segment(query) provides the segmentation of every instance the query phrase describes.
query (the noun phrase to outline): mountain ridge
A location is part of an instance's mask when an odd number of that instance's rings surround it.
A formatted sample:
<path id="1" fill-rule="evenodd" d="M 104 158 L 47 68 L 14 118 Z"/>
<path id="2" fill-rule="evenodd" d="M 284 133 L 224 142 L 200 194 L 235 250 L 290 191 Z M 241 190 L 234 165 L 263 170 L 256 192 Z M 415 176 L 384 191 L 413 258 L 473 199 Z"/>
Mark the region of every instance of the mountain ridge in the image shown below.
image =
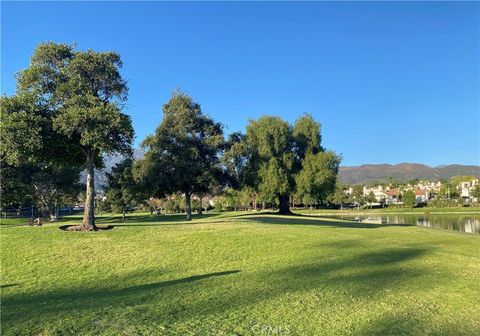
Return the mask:
<path id="1" fill-rule="evenodd" d="M 365 164 L 357 166 L 341 166 L 338 175 L 340 182 L 347 184 L 366 184 L 376 182 L 386 182 L 390 181 L 401 182 L 405 182 L 416 178 L 426 180 L 438 181 L 442 179 L 448 179 L 454 176 L 461 175 L 472 175 L 480 178 L 480 166 L 472 165 L 451 164 L 432 167 L 424 164 L 414 163 L 408 163 L 390 164 L 385 163 L 381 164 Z"/>

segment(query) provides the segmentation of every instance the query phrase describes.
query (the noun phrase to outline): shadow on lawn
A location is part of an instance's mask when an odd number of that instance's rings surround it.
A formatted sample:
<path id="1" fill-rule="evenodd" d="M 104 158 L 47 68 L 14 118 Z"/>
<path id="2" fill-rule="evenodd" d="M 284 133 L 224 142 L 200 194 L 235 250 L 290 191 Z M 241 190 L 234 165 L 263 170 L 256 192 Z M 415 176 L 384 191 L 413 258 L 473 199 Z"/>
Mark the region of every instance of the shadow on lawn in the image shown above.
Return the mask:
<path id="1" fill-rule="evenodd" d="M 105 218 L 100 217 L 95 221 L 99 224 L 109 223 L 128 224 L 140 224 L 139 225 L 146 223 L 153 223 L 162 224 L 170 222 L 181 222 L 192 223 L 185 221 L 185 214 L 176 214 L 174 215 L 127 215 L 126 220 L 122 222 L 122 216 L 117 216 Z M 217 214 L 203 214 L 201 215 L 196 214 L 192 215 L 193 221 L 202 219 L 206 219 L 220 216 Z"/>
<path id="2" fill-rule="evenodd" d="M 333 227 L 346 228 L 351 228 L 370 229 L 391 226 L 413 226 L 408 224 L 384 224 L 364 223 L 346 220 L 333 220 L 326 217 L 311 216 L 298 214 L 286 215 L 280 215 L 275 212 L 264 212 L 260 213 L 254 212 L 246 212 L 248 213 L 231 215 L 219 213 L 214 213 L 198 215 L 194 215 L 192 221 L 185 221 L 184 215 L 152 215 L 130 216 L 123 222 L 121 216 L 117 217 L 101 218 L 97 219 L 97 224 L 113 224 L 120 227 L 139 226 L 178 225 L 209 224 L 231 222 L 235 221 L 244 222 L 255 222 L 265 224 L 292 225 L 312 225 Z"/>
<path id="3" fill-rule="evenodd" d="M 117 310 L 126 307 L 141 305 L 141 311 L 128 317 L 132 323 L 158 319 L 172 323 L 198 318 L 228 316 L 229 311 L 242 310 L 246 318 L 255 318 L 247 315 L 259 304 L 278 298 L 285 299 L 291 294 L 313 291 L 318 294 L 329 293 L 335 296 L 336 303 L 348 301 L 353 297 L 359 300 L 369 300 L 373 297 L 385 295 L 386 289 L 403 287 L 412 279 L 428 273 L 427 267 L 420 269 L 409 267 L 408 262 L 427 254 L 429 249 L 421 247 L 376 249 L 365 253 L 354 252 L 354 255 L 341 256 L 341 246 L 330 245 L 330 254 L 326 255 L 311 256 L 305 260 L 297 260 L 294 265 L 255 272 L 241 272 L 237 270 L 218 272 L 165 281 L 129 286 L 121 288 L 87 288 L 61 289 L 45 292 L 25 293 L 10 295 L 3 298 L 2 320 L 4 331 L 31 319 L 55 322 L 66 315 L 100 312 L 106 309 Z M 121 278 L 122 283 L 133 283 L 144 280 L 144 274 L 136 273 Z M 101 281 L 101 283 L 118 283 L 118 277 Z M 353 251 L 361 250 L 362 244 L 356 246 L 352 243 L 349 249 Z M 318 302 L 327 310 L 332 301 Z M 214 282 L 200 280 L 216 278 Z"/>
<path id="4" fill-rule="evenodd" d="M 286 216 L 272 215 L 264 216 L 252 215 L 242 217 L 240 221 L 251 221 L 266 224 L 291 225 L 313 225 L 346 228 L 354 228 L 369 229 L 392 226 L 413 226 L 409 224 L 382 224 L 366 223 L 344 220 L 332 220 L 327 217 L 321 218 L 317 216 L 298 215 Z"/>

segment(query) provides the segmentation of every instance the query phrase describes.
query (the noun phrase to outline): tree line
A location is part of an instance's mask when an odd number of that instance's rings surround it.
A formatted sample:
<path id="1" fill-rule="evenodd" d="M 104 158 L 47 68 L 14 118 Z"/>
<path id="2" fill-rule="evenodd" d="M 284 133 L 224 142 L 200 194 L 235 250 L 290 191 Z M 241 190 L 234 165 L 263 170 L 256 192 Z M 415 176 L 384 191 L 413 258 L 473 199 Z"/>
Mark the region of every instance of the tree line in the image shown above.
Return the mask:
<path id="1" fill-rule="evenodd" d="M 258 201 L 277 205 L 280 213 L 290 214 L 291 196 L 295 195 L 305 204 L 321 204 L 333 193 L 341 157 L 321 145 L 321 126 L 310 114 L 303 115 L 292 124 L 275 116 L 264 116 L 256 120 L 250 120 L 244 134 L 238 132 L 225 136 L 223 126 L 202 111 L 200 104 L 181 91 L 174 91 L 169 101 L 163 105 L 163 118 L 153 134 L 146 137 L 141 145 L 145 152 L 143 159 L 134 161 L 132 157 L 132 145 L 134 133 L 130 117 L 123 112 L 128 92 L 127 84 L 120 74 L 122 63 L 119 55 L 114 52 L 77 51 L 72 44 L 41 43 L 33 53 L 28 68 L 17 74 L 17 89 L 14 95 L 1 97 L 1 116 L 2 206 L 22 202 L 27 196 L 43 203 L 47 208 L 79 192 L 79 173 L 86 170 L 85 207 L 82 225 L 85 230 L 95 230 L 94 201 L 94 168 L 103 169 L 103 155 L 111 153 L 120 153 L 127 158 L 113 168 L 108 177 L 109 183 L 106 195 L 116 207 L 125 209 L 127 205 L 139 200 L 147 201 L 178 193 L 184 196 L 187 221 L 192 217 L 192 195 L 197 195 L 200 202 L 205 195 L 222 192 L 226 189 L 252 193 Z"/>

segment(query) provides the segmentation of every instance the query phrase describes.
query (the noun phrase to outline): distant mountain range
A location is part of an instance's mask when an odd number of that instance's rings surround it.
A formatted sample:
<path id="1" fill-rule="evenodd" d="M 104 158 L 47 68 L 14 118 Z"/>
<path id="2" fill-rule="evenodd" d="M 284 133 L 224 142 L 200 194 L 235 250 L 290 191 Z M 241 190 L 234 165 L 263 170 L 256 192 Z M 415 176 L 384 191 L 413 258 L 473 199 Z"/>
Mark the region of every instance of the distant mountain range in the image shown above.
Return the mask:
<path id="1" fill-rule="evenodd" d="M 423 164 L 413 163 L 403 163 L 395 165 L 383 164 L 367 164 L 359 166 L 342 166 L 339 170 L 339 181 L 345 184 L 367 184 L 377 182 L 407 182 L 414 179 L 437 181 L 441 179 L 448 179 L 454 176 L 461 175 L 472 175 L 480 178 L 480 166 L 454 164 L 431 167 Z M 105 164 L 105 169 L 96 171 L 95 188 L 101 195 L 107 184 L 106 173 L 111 171 L 111 168 L 124 159 L 119 155 L 113 155 L 111 156 L 105 156 L 104 160 Z M 134 159 L 141 159 L 144 155 L 143 150 L 138 148 L 134 150 Z M 85 183 L 85 174 L 82 172 L 81 181 Z"/>
<path id="2" fill-rule="evenodd" d="M 397 165 L 383 164 L 367 164 L 359 166 L 346 166 L 340 167 L 339 174 L 339 179 L 342 183 L 349 184 L 366 184 L 374 182 L 386 182 L 390 181 L 401 182 L 406 182 L 417 178 L 421 180 L 428 180 L 437 181 L 443 179 L 448 179 L 454 176 L 461 175 L 472 175 L 480 178 L 480 166 L 455 164 L 432 167 L 426 165 L 414 163 L 402 163 Z"/>

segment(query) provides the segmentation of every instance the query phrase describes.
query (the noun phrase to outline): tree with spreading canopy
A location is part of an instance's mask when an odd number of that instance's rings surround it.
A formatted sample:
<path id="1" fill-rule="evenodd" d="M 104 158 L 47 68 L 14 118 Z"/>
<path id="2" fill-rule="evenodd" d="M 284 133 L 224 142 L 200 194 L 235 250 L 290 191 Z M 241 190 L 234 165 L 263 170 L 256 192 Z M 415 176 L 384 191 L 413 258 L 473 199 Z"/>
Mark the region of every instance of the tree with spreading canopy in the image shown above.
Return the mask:
<path id="1" fill-rule="evenodd" d="M 27 138 L 29 148 L 44 149 L 52 145 L 56 148 L 64 146 L 64 151 L 48 149 L 55 154 L 53 160 L 60 158 L 71 165 L 87 169 L 85 210 L 82 225 L 83 230 L 95 230 L 94 203 L 95 192 L 94 187 L 94 168 L 103 168 L 103 155 L 107 153 L 130 153 L 133 136 L 133 130 L 130 117 L 122 112 L 122 104 L 127 98 L 127 87 L 119 72 L 122 64 L 119 54 L 112 52 L 76 51 L 74 45 L 48 43 L 39 44 L 32 56 L 29 67 L 18 74 L 17 96 L 30 98 L 37 113 L 26 115 L 18 115 L 31 125 L 36 125 Z M 46 136 L 37 136 L 41 132 L 45 132 Z"/>
<path id="2" fill-rule="evenodd" d="M 278 117 L 270 116 L 264 116 L 257 120 L 250 121 L 248 125 L 245 140 L 245 149 L 242 155 L 246 156 L 246 163 L 243 163 L 243 183 L 254 188 L 258 192 L 260 200 L 278 204 L 279 212 L 283 214 L 290 214 L 289 201 L 290 195 L 295 192 L 301 195 L 304 201 L 309 203 L 325 201 L 327 195 L 333 192 L 340 161 L 340 157 L 331 151 L 325 151 L 321 144 L 320 124 L 307 114 L 299 118 L 292 127 L 285 121 Z"/>
<path id="3" fill-rule="evenodd" d="M 191 195 L 197 193 L 205 193 L 207 185 L 212 185 L 212 181 L 221 176 L 221 170 L 219 164 L 219 156 L 224 142 L 222 125 L 213 121 L 210 117 L 203 113 L 199 104 L 186 94 L 179 91 L 174 91 L 171 98 L 163 107 L 164 116 L 154 135 L 150 135 L 143 141 L 142 146 L 145 150 L 145 157 L 135 164 L 135 175 L 137 180 L 148 188 L 153 196 L 161 197 L 166 194 L 180 192 L 184 194 L 185 200 L 186 220 L 192 220 Z"/>

